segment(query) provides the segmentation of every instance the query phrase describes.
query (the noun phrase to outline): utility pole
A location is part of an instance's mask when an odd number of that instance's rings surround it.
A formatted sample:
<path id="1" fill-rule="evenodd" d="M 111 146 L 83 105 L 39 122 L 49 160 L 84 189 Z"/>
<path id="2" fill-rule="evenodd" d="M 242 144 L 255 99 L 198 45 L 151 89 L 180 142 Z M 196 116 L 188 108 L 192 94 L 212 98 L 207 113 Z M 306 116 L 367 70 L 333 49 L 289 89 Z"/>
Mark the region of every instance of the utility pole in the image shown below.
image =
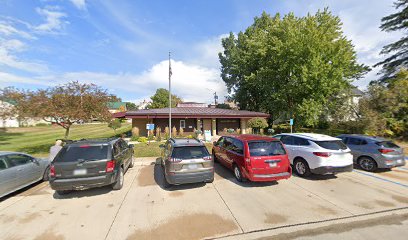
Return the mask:
<path id="1" fill-rule="evenodd" d="M 171 63 L 171 52 L 169 52 L 169 77 L 168 75 L 169 81 L 169 133 L 170 139 L 172 136 L 172 127 L 171 120 L 172 114 L 171 109 L 172 105 L 171 98 L 171 78 L 172 74 Z"/>
<path id="2" fill-rule="evenodd" d="M 216 106 L 217 104 L 218 97 L 216 92 L 214 92 L 214 102 Z"/>

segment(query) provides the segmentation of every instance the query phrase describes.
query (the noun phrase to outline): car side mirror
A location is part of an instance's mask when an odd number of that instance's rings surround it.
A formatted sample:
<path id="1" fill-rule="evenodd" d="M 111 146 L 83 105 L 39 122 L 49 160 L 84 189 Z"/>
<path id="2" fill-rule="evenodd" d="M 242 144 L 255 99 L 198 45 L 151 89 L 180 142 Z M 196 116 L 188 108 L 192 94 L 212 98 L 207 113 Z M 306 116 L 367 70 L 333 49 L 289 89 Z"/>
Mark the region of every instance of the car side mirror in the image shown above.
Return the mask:
<path id="1" fill-rule="evenodd" d="M 164 148 L 164 144 L 160 144 L 159 147 L 160 148 Z"/>
<path id="2" fill-rule="evenodd" d="M 134 144 L 129 144 L 129 148 L 134 148 Z"/>

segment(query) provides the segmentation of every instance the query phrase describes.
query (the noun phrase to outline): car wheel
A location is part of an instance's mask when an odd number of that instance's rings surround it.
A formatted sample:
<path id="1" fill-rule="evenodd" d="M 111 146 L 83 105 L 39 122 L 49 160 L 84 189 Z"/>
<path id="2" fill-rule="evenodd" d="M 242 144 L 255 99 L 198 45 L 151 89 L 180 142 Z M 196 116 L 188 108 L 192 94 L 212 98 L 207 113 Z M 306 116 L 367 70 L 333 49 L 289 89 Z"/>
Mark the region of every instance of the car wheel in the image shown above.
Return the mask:
<path id="1" fill-rule="evenodd" d="M 169 183 L 166 178 L 165 173 L 163 168 L 163 187 L 166 189 L 171 187 L 173 185 Z"/>
<path id="2" fill-rule="evenodd" d="M 43 176 L 43 181 L 48 181 L 49 179 L 49 173 L 50 167 L 48 166 L 45 170 Z"/>
<path id="3" fill-rule="evenodd" d="M 212 153 L 212 157 L 214 162 L 218 162 L 218 158 L 217 160 L 214 150 Z"/>
<path id="4" fill-rule="evenodd" d="M 61 195 L 65 195 L 69 193 L 71 191 L 67 190 L 57 190 L 56 192 L 57 194 L 63 196 Z"/>
<path id="5" fill-rule="evenodd" d="M 370 172 L 374 171 L 378 168 L 377 164 L 372 158 L 366 157 L 361 157 L 358 162 L 358 163 L 360 167 L 361 168 L 366 171 L 370 171 Z"/>
<path id="6" fill-rule="evenodd" d="M 133 168 L 134 166 L 134 159 L 132 154 L 131 159 L 131 161 L 129 167 L 129 168 Z"/>
<path id="7" fill-rule="evenodd" d="M 303 159 L 298 159 L 294 161 L 294 169 L 296 174 L 301 177 L 307 177 L 311 175 L 311 172 L 307 162 Z"/>
<path id="8" fill-rule="evenodd" d="M 243 180 L 242 172 L 241 171 L 237 165 L 235 163 L 233 166 L 234 175 L 237 180 L 237 181 L 242 182 Z"/>
<path id="9" fill-rule="evenodd" d="M 119 190 L 123 187 L 124 181 L 124 172 L 122 168 L 119 168 L 118 177 L 117 181 L 112 185 L 112 189 L 115 190 Z"/>

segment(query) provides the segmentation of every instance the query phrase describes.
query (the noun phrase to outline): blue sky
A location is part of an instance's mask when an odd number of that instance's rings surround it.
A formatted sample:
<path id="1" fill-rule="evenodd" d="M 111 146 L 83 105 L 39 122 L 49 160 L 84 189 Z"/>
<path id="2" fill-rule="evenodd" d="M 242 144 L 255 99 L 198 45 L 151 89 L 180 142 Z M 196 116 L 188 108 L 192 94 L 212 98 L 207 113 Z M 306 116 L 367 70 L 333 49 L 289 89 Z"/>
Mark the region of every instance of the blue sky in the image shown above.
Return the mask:
<path id="1" fill-rule="evenodd" d="M 186 100 L 208 102 L 212 101 L 212 92 L 217 91 L 221 97 L 227 94 L 220 75 L 217 53 L 221 51 L 220 39 L 231 31 L 236 33 L 242 31 L 252 23 L 254 17 L 265 11 L 271 14 L 292 12 L 300 16 L 328 7 L 333 13 L 341 18 L 345 35 L 354 43 L 360 62 L 371 66 L 383 58 L 379 53 L 382 46 L 401 37 L 401 33 L 383 33 L 378 28 L 382 17 L 395 11 L 391 1 L 381 0 L 337 0 L 311 1 L 293 0 L 260 0 L 256 1 L 242 0 L 215 1 L 205 0 L 146 1 L 124 0 L 99 1 L 93 0 L 40 0 L 36 1 L 16 0 L 0 0 L 0 87 L 11 86 L 30 89 L 41 88 L 73 80 L 96 83 L 124 100 L 136 102 L 149 98 L 158 87 L 167 88 L 168 68 L 168 52 L 172 51 L 173 87 L 174 92 Z M 370 80 L 375 79 L 377 68 L 355 83 L 360 89 L 365 87 Z"/>

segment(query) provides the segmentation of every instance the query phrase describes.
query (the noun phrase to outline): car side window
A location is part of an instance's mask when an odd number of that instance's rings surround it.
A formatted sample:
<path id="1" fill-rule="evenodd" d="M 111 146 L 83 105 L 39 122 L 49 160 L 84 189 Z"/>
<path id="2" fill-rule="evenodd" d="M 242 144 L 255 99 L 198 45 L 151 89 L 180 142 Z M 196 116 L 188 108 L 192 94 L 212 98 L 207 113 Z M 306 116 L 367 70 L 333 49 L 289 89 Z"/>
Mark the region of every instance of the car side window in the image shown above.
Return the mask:
<path id="1" fill-rule="evenodd" d="M 294 143 L 294 145 L 299 146 L 307 146 L 311 144 L 308 141 L 308 140 L 298 137 L 293 137 Z"/>
<path id="2" fill-rule="evenodd" d="M 8 168 L 8 163 L 7 165 L 6 159 L 3 155 L 1 158 L 0 156 L 0 171 Z"/>
<path id="3" fill-rule="evenodd" d="M 218 140 L 217 145 L 217 146 L 222 147 L 223 147 L 225 138 L 223 137 L 222 137 Z"/>
<path id="4" fill-rule="evenodd" d="M 347 144 L 354 145 L 362 145 L 361 142 L 362 144 L 362 140 L 357 138 L 348 138 Z"/>
<path id="5" fill-rule="evenodd" d="M 272 137 L 277 139 L 280 140 L 281 140 L 282 136 L 283 135 L 277 135 L 275 136 Z"/>
<path id="6" fill-rule="evenodd" d="M 33 158 L 25 155 L 15 154 L 11 154 L 7 156 L 7 158 L 13 167 L 14 166 L 19 166 L 27 164 L 31 162 L 32 162 Z"/>
<path id="7" fill-rule="evenodd" d="M 230 149 L 238 154 L 243 154 L 243 144 L 240 140 L 236 139 L 233 139 L 232 149 Z"/>
<path id="8" fill-rule="evenodd" d="M 225 138 L 224 142 L 223 143 L 223 148 L 227 150 L 231 150 L 233 147 L 233 143 L 231 138 Z"/>
<path id="9" fill-rule="evenodd" d="M 294 145 L 294 137 L 290 136 L 282 136 L 281 138 L 281 142 L 286 145 Z"/>

